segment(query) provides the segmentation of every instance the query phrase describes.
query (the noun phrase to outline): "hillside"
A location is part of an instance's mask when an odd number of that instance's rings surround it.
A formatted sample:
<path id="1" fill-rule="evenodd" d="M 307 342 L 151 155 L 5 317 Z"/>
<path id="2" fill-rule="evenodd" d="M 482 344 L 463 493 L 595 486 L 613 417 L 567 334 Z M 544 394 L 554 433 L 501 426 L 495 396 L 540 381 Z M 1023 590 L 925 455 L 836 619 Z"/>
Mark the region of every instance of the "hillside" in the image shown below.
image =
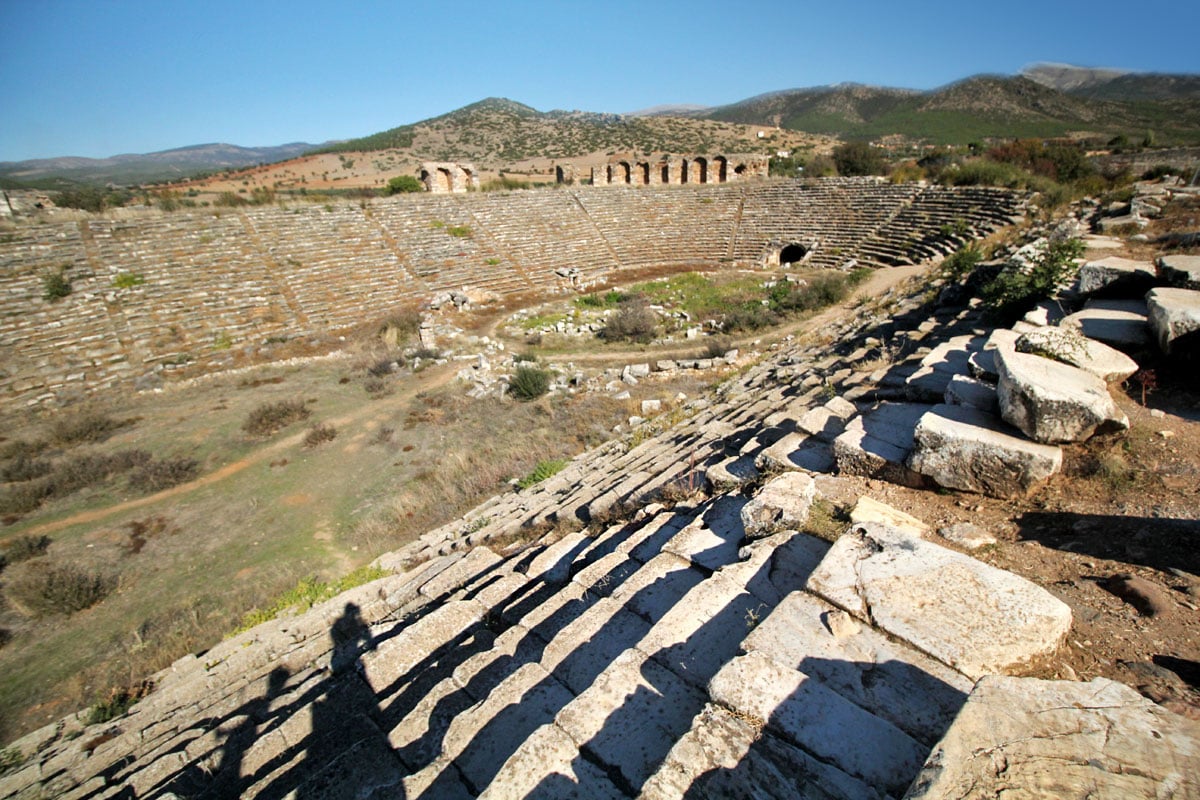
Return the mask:
<path id="1" fill-rule="evenodd" d="M 66 157 L 0 163 L 0 186 L 19 187 L 59 188 L 64 184 L 76 183 L 95 184 L 128 184 L 175 179 L 204 172 L 243 167 L 289 159 L 314 149 L 311 143 L 297 142 L 278 146 L 244 147 L 221 143 L 201 144 L 145 154 L 124 154 L 102 159 Z"/>
<path id="2" fill-rule="evenodd" d="M 1191 143 L 1200 141 L 1200 112 L 1190 100 L 1200 77 L 1116 75 L 1104 79 L 1095 75 L 1064 77 L 1062 69 L 1028 76 L 976 76 L 927 92 L 851 84 L 790 90 L 763 95 L 700 113 L 705 118 L 755 124 L 776 124 L 786 128 L 849 138 L 877 138 L 893 134 L 930 142 L 963 144 L 974 139 L 1074 135 L 1112 136 L 1121 133 L 1140 136 L 1151 128 L 1162 143 Z M 1069 91 L 1059 90 L 1055 85 L 1071 87 Z"/>

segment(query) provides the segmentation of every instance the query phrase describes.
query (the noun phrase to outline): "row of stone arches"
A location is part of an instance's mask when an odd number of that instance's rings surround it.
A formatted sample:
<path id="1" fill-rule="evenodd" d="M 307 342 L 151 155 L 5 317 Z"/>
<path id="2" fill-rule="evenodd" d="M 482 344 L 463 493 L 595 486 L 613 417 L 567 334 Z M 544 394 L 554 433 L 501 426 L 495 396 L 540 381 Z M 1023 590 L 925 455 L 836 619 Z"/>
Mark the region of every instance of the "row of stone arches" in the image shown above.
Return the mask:
<path id="1" fill-rule="evenodd" d="M 478 188 L 480 182 L 474 167 L 468 164 L 445 162 L 427 162 L 422 164 L 420 174 L 420 180 L 429 193 L 447 193 L 464 192 Z"/>
<path id="2" fill-rule="evenodd" d="M 592 170 L 592 181 L 594 185 L 677 185 L 722 183 L 740 180 L 750 177 L 767 177 L 767 158 L 763 156 L 732 157 L 723 155 L 709 156 L 668 157 L 657 161 L 640 161 L 618 158 Z M 555 177 L 562 183 L 568 171 L 559 166 Z"/>

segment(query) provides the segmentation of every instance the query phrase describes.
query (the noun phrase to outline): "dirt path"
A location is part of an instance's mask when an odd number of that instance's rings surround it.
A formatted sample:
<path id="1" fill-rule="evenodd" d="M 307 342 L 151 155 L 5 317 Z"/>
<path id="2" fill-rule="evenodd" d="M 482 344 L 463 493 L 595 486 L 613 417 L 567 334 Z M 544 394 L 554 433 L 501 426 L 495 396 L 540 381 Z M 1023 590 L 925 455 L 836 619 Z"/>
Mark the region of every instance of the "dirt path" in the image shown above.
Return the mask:
<path id="1" fill-rule="evenodd" d="M 201 477 L 154 494 L 121 502 L 111 506 L 83 511 L 29 528 L 25 533 L 31 535 L 48 534 L 82 524 L 96 523 L 126 512 L 182 497 L 223 481 L 298 445 L 306 434 L 299 432 L 266 445 L 252 454 L 223 466 Z M 762 333 L 734 339 L 734 345 L 741 347 L 759 339 L 778 340 L 803 330 L 813 330 L 842 313 L 860 297 L 878 295 L 924 269 L 922 265 L 877 270 L 846 300 L 811 317 L 796 320 Z M 554 354 L 553 359 L 591 364 L 624 363 L 635 360 L 695 357 L 699 344 L 651 350 L 608 350 Z M 409 403 L 416 394 L 445 385 L 457 374 L 458 364 L 452 363 L 424 371 L 420 380 L 409 381 L 389 400 L 389 405 Z M 361 411 L 330 420 L 335 426 L 346 427 L 378 412 L 380 404 L 364 405 Z M 499 316 L 490 327 L 493 337 L 504 317 Z M 581 339 L 580 348 L 591 344 Z"/>
<path id="2" fill-rule="evenodd" d="M 67 517 L 28 528 L 23 534 L 30 535 L 48 534 L 77 525 L 99 522 L 122 513 L 188 495 L 200 489 L 218 483 L 301 443 L 307 432 L 302 431 L 266 445 L 252 454 L 223 466 L 194 480 L 174 486 L 154 494 L 125 501 L 107 507 L 78 512 Z M 408 381 L 402 384 L 403 388 L 389 399 L 388 403 L 407 404 L 416 394 L 445 385 L 456 375 L 458 367 L 454 362 L 442 366 L 429 368 L 421 373 L 421 380 Z M 377 402 L 363 407 L 360 411 L 329 420 L 337 427 L 346 427 L 378 412 L 382 406 Z"/>

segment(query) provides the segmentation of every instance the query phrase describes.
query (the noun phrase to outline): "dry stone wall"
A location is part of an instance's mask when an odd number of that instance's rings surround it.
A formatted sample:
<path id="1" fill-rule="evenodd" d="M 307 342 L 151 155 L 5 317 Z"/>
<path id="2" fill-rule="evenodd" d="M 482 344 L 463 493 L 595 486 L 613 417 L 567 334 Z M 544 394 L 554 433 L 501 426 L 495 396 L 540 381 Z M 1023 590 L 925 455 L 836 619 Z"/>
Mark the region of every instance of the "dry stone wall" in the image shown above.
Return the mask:
<path id="1" fill-rule="evenodd" d="M 802 243 L 810 265 L 830 267 L 903 263 L 950 251 L 965 238 L 1005 225 L 1019 210 L 1020 198 L 1004 191 L 893 185 L 870 179 L 836 179 L 815 182 L 773 181 L 739 184 L 611 188 L 406 196 L 364 204 L 186 212 L 139 220 L 92 219 L 15 227 L 0 243 L 0 398 L 15 407 L 51 404 L 115 385 L 153 386 L 170 377 L 228 368 L 246 359 L 270 358 L 272 342 L 323 337 L 380 317 L 396 306 L 420 306 L 437 293 L 473 289 L 501 294 L 566 291 L 605 282 L 625 268 L 683 264 L 753 266 L 776 262 L 787 244 Z M 70 279 L 72 294 L 54 303 L 43 300 L 43 276 L 61 270 Z"/>

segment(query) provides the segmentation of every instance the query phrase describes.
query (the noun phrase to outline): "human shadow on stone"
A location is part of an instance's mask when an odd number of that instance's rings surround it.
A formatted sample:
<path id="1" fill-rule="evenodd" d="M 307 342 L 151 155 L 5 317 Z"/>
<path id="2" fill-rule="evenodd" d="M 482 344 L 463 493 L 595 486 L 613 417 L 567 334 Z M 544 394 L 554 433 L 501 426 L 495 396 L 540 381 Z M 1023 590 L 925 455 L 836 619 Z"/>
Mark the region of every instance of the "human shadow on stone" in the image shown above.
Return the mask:
<path id="1" fill-rule="evenodd" d="M 302 754 L 302 760 L 272 779 L 257 796 L 266 799 L 287 797 L 332 799 L 367 796 L 369 789 L 385 790 L 388 797 L 403 797 L 402 780 L 405 773 L 374 720 L 378 713 L 376 697 L 361 675 L 359 669 L 361 655 L 377 644 L 355 603 L 347 603 L 342 614 L 331 627 L 332 648 L 328 672 L 305 695 L 306 703 L 295 708 L 296 714 L 307 710 L 311 717 L 311 727 L 307 735 L 281 761 L 287 763 Z"/>

